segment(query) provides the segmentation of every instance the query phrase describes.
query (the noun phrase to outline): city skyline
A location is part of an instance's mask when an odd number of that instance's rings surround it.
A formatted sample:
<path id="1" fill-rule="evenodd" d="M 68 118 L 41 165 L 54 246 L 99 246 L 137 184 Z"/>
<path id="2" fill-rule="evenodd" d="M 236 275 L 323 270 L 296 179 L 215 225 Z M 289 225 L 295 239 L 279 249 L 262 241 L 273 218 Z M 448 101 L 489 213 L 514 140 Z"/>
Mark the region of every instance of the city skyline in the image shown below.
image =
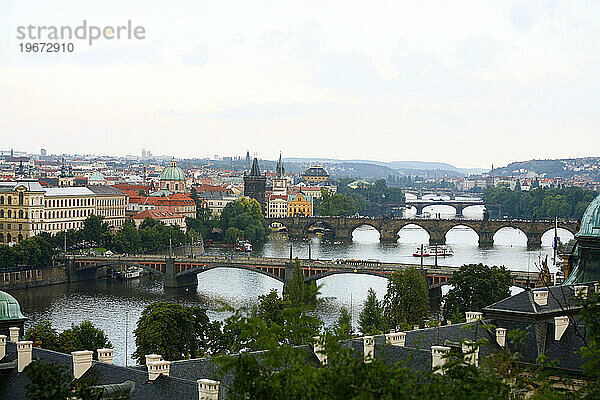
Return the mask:
<path id="1" fill-rule="evenodd" d="M 565 2 L 516 2 L 488 5 L 476 3 L 376 4 L 365 7 L 353 2 L 341 9 L 332 3 L 270 4 L 252 8 L 241 2 L 228 2 L 217 5 L 185 4 L 185 10 L 158 2 L 142 8 L 143 2 L 87 4 L 64 0 L 63 13 L 56 15 L 54 2 L 38 1 L 31 6 L 11 1 L 0 4 L 0 129 L 13 147 L 37 154 L 42 147 L 52 152 L 58 142 L 63 153 L 128 155 L 147 148 L 155 154 L 174 155 L 185 158 L 245 154 L 246 149 L 257 149 L 261 158 L 275 160 L 281 151 L 288 157 L 320 157 L 388 161 L 409 160 L 447 162 L 458 167 L 485 168 L 520 160 L 593 156 L 600 139 L 594 129 L 598 125 L 597 100 L 600 84 L 596 71 L 600 54 L 600 9 L 595 2 L 578 2 L 577 7 Z M 146 39 L 137 41 L 99 41 L 90 46 L 84 41 L 76 41 L 73 54 L 25 54 L 18 51 L 17 27 L 30 25 L 79 25 L 84 20 L 99 26 L 132 22 L 145 28 Z"/>

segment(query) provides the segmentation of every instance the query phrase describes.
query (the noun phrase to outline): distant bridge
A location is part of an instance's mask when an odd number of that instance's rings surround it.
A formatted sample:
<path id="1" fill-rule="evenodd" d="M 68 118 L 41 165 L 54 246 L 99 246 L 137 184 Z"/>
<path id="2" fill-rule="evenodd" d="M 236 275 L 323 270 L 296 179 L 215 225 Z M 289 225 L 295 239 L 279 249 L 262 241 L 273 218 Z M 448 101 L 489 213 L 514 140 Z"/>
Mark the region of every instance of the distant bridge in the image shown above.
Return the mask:
<path id="1" fill-rule="evenodd" d="M 285 284 L 293 275 L 293 263 L 290 259 L 237 256 L 217 256 L 173 257 L 150 255 L 116 256 L 67 256 L 66 261 L 71 273 L 83 273 L 100 268 L 119 268 L 123 266 L 138 266 L 151 272 L 164 275 L 165 287 L 174 287 L 197 286 L 197 275 L 216 268 L 229 268 L 249 270 L 268 276 Z M 329 276 L 340 274 L 358 274 L 388 277 L 394 272 L 401 271 L 411 267 L 419 269 L 426 280 L 433 298 L 439 298 L 441 294 L 441 288 L 459 267 L 423 265 L 422 270 L 420 265 L 400 263 L 386 263 L 377 261 L 347 260 L 337 262 L 333 260 L 317 260 L 301 259 L 300 264 L 304 274 L 305 282 L 310 282 Z M 538 280 L 537 273 L 531 273 L 513 271 L 514 285 L 521 287 L 534 287 Z"/>
<path id="2" fill-rule="evenodd" d="M 496 220 L 442 219 L 374 218 L 366 217 L 338 217 L 316 216 L 307 217 L 266 218 L 267 224 L 278 223 L 286 228 L 290 237 L 296 239 L 301 239 L 307 237 L 311 229 L 318 227 L 328 230 L 333 240 L 348 242 L 352 240 L 352 234 L 355 229 L 361 226 L 371 226 L 380 233 L 380 241 L 395 243 L 398 238 L 397 234 L 404 227 L 408 225 L 416 225 L 424 229 L 429 235 L 429 245 L 441 245 L 446 243 L 446 234 L 454 227 L 462 226 L 470 228 L 478 234 L 480 247 L 485 248 L 493 246 L 495 233 L 504 228 L 514 228 L 520 230 L 526 235 L 528 248 L 532 249 L 541 247 L 543 234 L 555 228 L 555 221 Z M 572 221 L 559 221 L 557 226 L 575 234 L 578 230 L 578 222 Z"/>

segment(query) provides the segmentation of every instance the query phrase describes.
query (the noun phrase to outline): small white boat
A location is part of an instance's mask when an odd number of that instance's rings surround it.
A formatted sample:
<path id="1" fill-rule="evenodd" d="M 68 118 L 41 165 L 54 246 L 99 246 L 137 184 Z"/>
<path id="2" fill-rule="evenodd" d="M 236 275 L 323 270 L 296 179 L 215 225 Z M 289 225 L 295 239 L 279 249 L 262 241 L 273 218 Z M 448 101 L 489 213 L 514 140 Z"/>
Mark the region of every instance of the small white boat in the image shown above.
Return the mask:
<path id="1" fill-rule="evenodd" d="M 117 278 L 122 279 L 133 279 L 138 278 L 143 275 L 144 270 L 143 268 L 130 266 L 126 269 L 121 271 L 116 271 L 115 274 Z"/>
<path id="2" fill-rule="evenodd" d="M 438 246 L 433 246 L 423 247 L 422 254 L 420 246 L 413 255 L 415 257 L 426 257 L 435 256 L 442 257 L 453 256 L 453 250 L 445 246 L 442 245 Z"/>

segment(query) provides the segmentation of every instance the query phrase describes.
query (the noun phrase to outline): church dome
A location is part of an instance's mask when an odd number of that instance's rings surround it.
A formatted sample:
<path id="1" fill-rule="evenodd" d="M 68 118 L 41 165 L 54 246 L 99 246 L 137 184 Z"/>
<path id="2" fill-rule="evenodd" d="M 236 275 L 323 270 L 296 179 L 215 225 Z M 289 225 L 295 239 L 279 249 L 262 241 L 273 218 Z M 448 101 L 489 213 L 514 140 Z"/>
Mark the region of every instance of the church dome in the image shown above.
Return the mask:
<path id="1" fill-rule="evenodd" d="M 600 238 L 600 195 L 594 199 L 587 208 L 585 212 L 581 221 L 581 228 L 576 236 L 586 238 Z"/>
<path id="2" fill-rule="evenodd" d="M 25 319 L 26 317 L 21 313 L 20 306 L 17 300 L 12 296 L 6 292 L 0 291 L 0 321 L 14 320 Z"/>
<path id="3" fill-rule="evenodd" d="M 176 161 L 172 159 L 171 165 L 164 170 L 161 175 L 160 180 L 163 181 L 185 181 L 186 177 L 184 172 L 181 168 L 176 165 Z"/>

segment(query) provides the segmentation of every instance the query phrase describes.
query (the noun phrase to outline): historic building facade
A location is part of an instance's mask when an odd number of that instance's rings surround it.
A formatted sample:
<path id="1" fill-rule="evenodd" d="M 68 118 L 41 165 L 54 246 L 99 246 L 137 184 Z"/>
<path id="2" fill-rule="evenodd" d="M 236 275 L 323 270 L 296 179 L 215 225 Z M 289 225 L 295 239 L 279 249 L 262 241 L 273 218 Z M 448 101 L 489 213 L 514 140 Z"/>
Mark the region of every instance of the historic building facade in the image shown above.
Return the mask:
<path id="1" fill-rule="evenodd" d="M 44 190 L 40 184 L 34 180 L 20 180 L 18 181 L 0 182 L 0 244 L 7 244 L 19 242 L 22 240 L 35 235 L 43 231 Z"/>
<path id="2" fill-rule="evenodd" d="M 311 200 L 300 193 L 297 194 L 290 195 L 288 201 L 288 216 L 292 217 L 295 216 L 313 216 L 313 204 Z"/>
<path id="3" fill-rule="evenodd" d="M 160 190 L 173 193 L 186 193 L 186 176 L 184 172 L 181 168 L 177 166 L 177 162 L 173 159 L 170 163 L 170 166 L 164 169 L 160 177 Z"/>
<path id="4" fill-rule="evenodd" d="M 115 188 L 110 186 L 97 185 L 87 187 L 95 196 L 95 207 L 94 214 L 102 217 L 104 222 L 105 222 L 113 229 L 119 228 L 125 223 L 126 212 L 128 201 L 128 197 L 126 194 Z"/>

